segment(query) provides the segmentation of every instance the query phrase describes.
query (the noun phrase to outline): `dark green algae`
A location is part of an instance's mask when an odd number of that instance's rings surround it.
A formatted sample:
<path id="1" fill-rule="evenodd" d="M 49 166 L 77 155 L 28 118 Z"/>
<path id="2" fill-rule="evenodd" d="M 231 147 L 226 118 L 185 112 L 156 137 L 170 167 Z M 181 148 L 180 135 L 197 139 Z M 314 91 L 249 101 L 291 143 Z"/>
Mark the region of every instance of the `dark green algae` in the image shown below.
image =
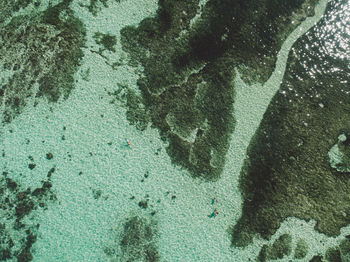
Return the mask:
<path id="1" fill-rule="evenodd" d="M 350 103 L 346 96 L 350 91 L 350 73 L 347 60 L 336 56 L 340 51 L 334 54 L 329 54 L 330 49 L 324 48 L 332 35 L 321 36 L 330 22 L 336 21 L 330 13 L 336 8 L 343 9 L 336 5 L 337 1 L 330 1 L 327 7 L 326 13 L 319 23 L 295 43 L 289 57 L 285 76 L 279 92 L 273 98 L 256 133 L 250 143 L 246 159 L 241 173 L 240 184 L 243 200 L 242 214 L 235 227 L 232 234 L 232 243 L 236 246 L 247 246 L 252 240 L 253 236 L 258 234 L 268 240 L 276 231 L 284 219 L 288 217 L 295 217 L 308 221 L 312 219 L 317 221 L 315 229 L 329 236 L 336 236 L 340 234 L 340 229 L 350 223 L 350 178 L 348 172 L 340 172 L 330 165 L 328 153 L 332 146 L 337 143 L 339 134 L 348 134 L 350 127 Z"/>
<path id="2" fill-rule="evenodd" d="M 103 8 L 108 8 L 110 3 L 113 2 L 113 1 L 113 0 L 95 0 L 90 0 L 88 5 L 84 5 L 80 3 L 78 3 L 82 6 L 87 8 L 90 13 L 94 16 L 97 16 L 98 14 L 102 9 Z M 122 1 L 120 0 L 114 0 L 116 3 L 120 3 Z"/>
<path id="3" fill-rule="evenodd" d="M 159 253 L 157 244 L 158 240 L 158 227 L 156 219 L 140 215 L 135 215 L 126 218 L 123 222 L 122 229 L 120 233 L 115 238 L 115 243 L 109 246 L 104 249 L 106 255 L 111 259 L 119 259 L 126 262 L 141 261 L 153 262 L 162 261 Z"/>
<path id="4" fill-rule="evenodd" d="M 161 138 L 168 143 L 167 151 L 173 163 L 187 169 L 193 177 L 199 177 L 207 181 L 214 181 L 218 179 L 223 169 L 231 135 L 234 129 L 235 123 L 233 108 L 235 90 L 232 81 L 234 77 L 234 67 L 238 66 L 247 70 L 246 79 L 262 82 L 267 80 L 274 68 L 277 53 L 284 40 L 300 22 L 312 13 L 313 8 L 315 1 L 257 1 L 209 0 L 203 8 L 201 17 L 190 27 L 190 22 L 197 12 L 199 1 L 180 1 L 160 0 L 156 16 L 142 20 L 138 26 L 129 26 L 121 29 L 121 41 L 123 48 L 130 56 L 130 64 L 134 66 L 141 64 L 144 69 L 138 81 L 141 94 L 129 107 L 127 119 L 144 131 L 149 122 L 160 131 Z M 296 21 L 292 25 L 291 20 Z M 137 113 L 133 113 L 136 108 Z"/>
<path id="5" fill-rule="evenodd" d="M 117 38 L 115 35 L 100 33 L 102 32 L 97 32 L 94 34 L 94 38 L 97 44 L 99 44 L 101 47 L 101 51 L 107 50 L 111 52 L 116 52 L 115 46 L 117 43 Z"/>
<path id="6" fill-rule="evenodd" d="M 7 261 L 16 258 L 20 262 L 25 262 L 32 261 L 33 257 L 33 246 L 37 240 L 39 233 L 40 224 L 34 222 L 35 214 L 41 210 L 45 210 L 48 208 L 48 204 L 56 201 L 56 196 L 52 189 L 51 176 L 55 172 L 55 168 L 51 168 L 47 174 L 47 178 L 41 182 L 41 186 L 34 189 L 30 188 L 24 188 L 19 182 L 12 178 L 13 174 L 12 172 L 3 171 L 0 176 L 0 207 L 2 215 L 0 222 L 0 261 Z"/>
<path id="7" fill-rule="evenodd" d="M 302 259 L 306 257 L 309 248 L 307 243 L 306 240 L 302 239 L 300 239 L 296 242 L 296 246 L 294 252 L 294 259 Z"/>
<path id="8" fill-rule="evenodd" d="M 40 99 L 45 98 L 51 103 L 56 102 L 62 97 L 67 98 L 74 87 L 74 75 L 83 56 L 82 48 L 85 42 L 85 30 L 81 21 L 74 17 L 72 10 L 68 7 L 71 1 L 66 0 L 56 5 L 48 7 L 48 9 L 42 12 L 37 11 L 29 15 L 13 17 L 8 23 L 3 25 L 0 30 L 0 41 L 3 45 L 0 54 L 0 61 L 4 70 L 13 70 L 13 75 L 4 81 L 0 87 L 0 100 L 2 105 L 4 105 L 2 123 L 10 123 L 17 115 L 21 113 L 30 100 L 34 99 L 34 107 Z"/>
<path id="9" fill-rule="evenodd" d="M 39 1 L 27 0 L 16 0 L 10 1 L 4 0 L 0 0 L 0 24 L 4 22 L 6 19 L 10 18 L 13 13 L 18 11 L 22 8 L 26 8 L 29 5 L 33 3 L 39 3 Z"/>
<path id="10" fill-rule="evenodd" d="M 2 80 L 0 87 L 0 102 L 3 109 L 1 123 L 5 124 L 10 122 L 23 111 L 30 101 L 34 101 L 34 106 L 42 99 L 46 99 L 50 103 L 56 103 L 61 97 L 67 98 L 74 87 L 74 80 L 73 75 L 76 71 L 83 54 L 82 50 L 85 40 L 85 30 L 82 23 L 73 14 L 69 7 L 70 1 L 64 1 L 54 6 L 50 6 L 44 11 L 35 10 L 29 15 L 16 16 L 9 20 L 15 12 L 30 5 L 39 6 L 40 1 L 0 1 L 0 65 L 2 70 L 8 70 L 14 72 L 11 76 Z M 46 180 L 41 181 L 41 186 L 34 188 L 25 188 L 12 176 L 12 172 L 4 170 L 0 176 L 0 207 L 3 215 L 0 222 L 0 261 L 14 260 L 24 262 L 33 260 L 33 247 L 39 236 L 40 225 L 34 221 L 37 213 L 48 208 L 48 204 L 57 200 L 52 188 L 51 177 L 55 170 L 54 166 L 48 171 Z M 33 176 L 36 171 L 36 164 L 30 163 L 27 171 Z M 47 160 L 52 159 L 53 155 L 48 153 Z M 20 176 L 25 176 L 27 172 L 23 172 Z M 1 156 L 5 157 L 5 151 Z"/>
<path id="11" fill-rule="evenodd" d="M 313 256 L 311 260 L 308 261 L 313 262 L 348 262 L 350 258 L 350 239 L 349 241 L 350 236 L 346 236 L 340 243 L 338 246 L 329 247 L 326 251 L 324 255 L 319 254 L 314 256 Z"/>
<path id="12" fill-rule="evenodd" d="M 284 234 L 282 235 L 276 239 L 272 245 L 265 245 L 262 247 L 260 252 L 257 258 L 257 261 L 262 262 L 273 260 L 281 259 L 285 256 L 289 256 L 291 254 L 292 250 L 291 243 L 292 245 L 292 237 L 288 234 Z"/>

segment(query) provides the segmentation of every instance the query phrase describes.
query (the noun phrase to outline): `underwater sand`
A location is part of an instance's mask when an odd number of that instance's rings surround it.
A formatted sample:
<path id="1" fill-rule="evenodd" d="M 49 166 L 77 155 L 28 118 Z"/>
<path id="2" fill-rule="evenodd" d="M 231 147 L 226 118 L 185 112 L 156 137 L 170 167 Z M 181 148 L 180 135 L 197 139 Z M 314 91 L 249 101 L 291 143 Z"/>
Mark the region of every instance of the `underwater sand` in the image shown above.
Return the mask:
<path id="1" fill-rule="evenodd" d="M 156 211 L 154 217 L 157 221 L 159 234 L 158 249 L 162 261 L 250 261 L 254 261 L 264 240 L 257 239 L 245 249 L 232 247 L 227 230 L 241 215 L 241 198 L 238 186 L 239 173 L 251 138 L 256 130 L 271 99 L 278 89 L 283 77 L 289 52 L 294 42 L 321 18 L 328 1 L 323 0 L 316 6 L 316 14 L 302 23 L 287 39 L 280 50 L 275 71 L 264 85 L 257 84 L 250 86 L 242 81 L 238 72 L 234 81 L 238 87 L 234 109 L 237 124 L 231 140 L 225 168 L 222 177 L 216 182 L 204 182 L 191 178 L 186 170 L 173 166 L 165 150 L 166 145 L 160 138 L 157 130 L 149 127 L 143 132 L 139 131 L 127 121 L 124 108 L 110 103 L 111 98 L 105 92 L 119 89 L 117 84 L 126 84 L 137 91 L 135 69 L 125 65 L 113 70 L 105 62 L 104 58 L 86 48 L 80 68 L 75 75 L 76 86 L 67 100 L 54 104 L 42 102 L 36 107 L 29 107 L 2 130 L 1 147 L 6 153 L 2 166 L 18 174 L 28 169 L 28 155 L 34 156 L 36 167 L 31 173 L 15 177 L 25 187 L 37 186 L 52 165 L 57 169 L 52 177 L 53 189 L 59 201 L 49 204 L 47 211 L 39 211 L 35 218 L 40 224 L 39 237 L 36 243 L 33 261 L 110 261 L 104 250 L 107 246 L 114 246 L 122 228 L 122 221 L 131 216 L 148 214 L 152 210 Z M 98 31 L 120 36 L 119 31 L 126 25 L 137 24 L 144 18 L 155 14 L 158 1 L 143 1 L 129 0 L 118 4 L 111 4 L 95 17 L 74 2 L 71 7 L 87 28 L 87 46 L 94 46 L 93 34 Z M 313 230 L 314 221 L 307 222 L 292 218 L 286 220 L 276 234 L 287 233 L 308 239 L 310 245 L 309 260 L 311 255 L 320 252 L 337 242 L 337 238 L 330 238 Z M 118 60 L 123 54 L 118 40 L 116 53 L 109 56 L 112 62 Z M 140 209 L 137 202 L 149 198 L 148 209 Z M 220 214 L 214 218 L 208 218 L 215 207 Z M 102 195 L 96 200 L 92 193 L 99 189 Z M 49 162 L 45 158 L 47 151 L 55 156 Z M 129 138 L 133 145 L 129 147 L 125 145 L 125 138 Z M 88 79 L 82 76 L 88 69 L 90 73 Z M 211 204 L 213 197 L 218 199 L 218 203 Z M 350 228 L 342 231 L 342 235 L 350 232 Z M 6 77 L 7 72 L 0 72 L 1 77 Z M 30 139 L 30 144 L 26 144 L 26 139 Z M 289 257 L 280 261 L 290 261 Z M 150 175 L 144 178 L 145 172 Z M 269 242 L 273 242 L 275 235 Z"/>

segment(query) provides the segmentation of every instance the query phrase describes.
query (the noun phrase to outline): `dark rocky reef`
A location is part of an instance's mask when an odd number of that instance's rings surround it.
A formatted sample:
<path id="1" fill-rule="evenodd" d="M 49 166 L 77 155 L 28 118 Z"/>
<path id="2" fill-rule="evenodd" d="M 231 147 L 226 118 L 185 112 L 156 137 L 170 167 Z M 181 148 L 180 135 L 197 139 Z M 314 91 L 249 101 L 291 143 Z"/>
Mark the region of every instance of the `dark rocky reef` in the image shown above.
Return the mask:
<path id="1" fill-rule="evenodd" d="M 272 245 L 264 245 L 261 250 L 257 259 L 258 261 L 263 262 L 272 260 L 281 259 L 285 256 L 289 256 L 291 254 L 292 250 L 291 244 L 292 242 L 292 238 L 291 236 L 287 234 L 283 234 L 277 239 L 276 239 Z"/>
<path id="2" fill-rule="evenodd" d="M 0 24 L 4 22 L 5 20 L 10 18 L 13 13 L 18 11 L 22 8 L 26 8 L 29 5 L 33 3 L 37 6 L 41 4 L 40 3 L 39 1 L 29 0 L 15 0 L 11 1 L 1 0 L 0 3 Z"/>
<path id="3" fill-rule="evenodd" d="M 150 118 L 153 127 L 158 129 L 163 140 L 169 143 L 167 151 L 173 163 L 186 168 L 193 177 L 200 177 L 208 181 L 214 181 L 218 179 L 223 169 L 230 136 L 234 129 L 234 118 L 233 107 L 235 91 L 232 82 L 235 65 L 246 69 L 246 77 L 254 81 L 265 81 L 272 72 L 277 54 L 285 38 L 306 16 L 311 15 L 315 1 L 279 1 L 267 0 L 263 1 L 243 0 L 209 0 L 203 8 L 201 17 L 191 23 L 198 11 L 199 0 L 185 1 L 160 0 L 156 17 L 144 19 L 137 27 L 129 26 L 122 29 L 121 38 L 123 49 L 129 53 L 131 66 L 141 64 L 144 70 L 138 81 L 141 96 L 128 105 L 128 120 L 142 129 L 146 128 Z"/>
<path id="4" fill-rule="evenodd" d="M 296 246 L 294 252 L 294 259 L 304 259 L 308 252 L 308 246 L 307 242 L 303 239 L 299 239 L 296 244 Z"/>
<path id="5" fill-rule="evenodd" d="M 323 257 L 319 255 L 314 255 L 316 256 L 313 256 L 309 262 L 324 262 Z"/>
<path id="6" fill-rule="evenodd" d="M 105 34 L 100 32 L 96 32 L 94 35 L 94 38 L 97 44 L 98 44 L 101 46 L 100 50 L 101 52 L 105 50 L 107 50 L 111 52 L 115 52 L 115 46 L 117 42 L 117 39 L 115 35 Z"/>
<path id="7" fill-rule="evenodd" d="M 350 261 L 350 242 L 349 238 L 350 236 L 346 236 L 346 238 L 342 240 L 338 246 L 328 248 L 325 253 L 324 256 L 318 255 L 313 257 L 313 259 L 309 261 L 333 262 L 346 262 Z"/>
<path id="8" fill-rule="evenodd" d="M 242 214 L 232 233 L 232 243 L 237 246 L 244 246 L 251 242 L 254 235 L 259 234 L 268 240 L 276 231 L 286 217 L 296 217 L 307 221 L 313 219 L 317 221 L 316 228 L 319 232 L 332 236 L 339 235 L 341 227 L 348 225 L 350 221 L 350 173 L 336 170 L 331 166 L 328 155 L 329 151 L 338 141 L 340 134 L 348 134 L 350 127 L 350 101 L 348 97 L 350 93 L 350 78 L 349 57 L 344 45 L 349 45 L 349 36 L 342 33 L 349 24 L 349 19 L 342 18 L 345 2 L 330 1 L 324 16 L 318 24 L 296 42 L 289 57 L 287 70 L 280 90 L 272 100 L 257 131 L 254 136 L 248 149 L 247 158 L 241 173 L 240 186 L 244 200 Z M 344 147 L 341 152 L 347 152 Z"/>
<path id="9" fill-rule="evenodd" d="M 34 223 L 33 220 L 36 210 L 43 210 L 47 209 L 48 203 L 56 201 L 56 197 L 52 189 L 51 176 L 54 171 L 54 167 L 48 173 L 47 179 L 41 182 L 41 187 L 33 189 L 29 188 L 23 188 L 20 184 L 10 177 L 12 175 L 5 171 L 0 176 L 0 212 L 1 216 L 0 223 L 0 261 L 5 261 L 16 258 L 19 262 L 27 262 L 33 260 L 32 247 L 38 237 L 39 224 Z"/>
<path id="10" fill-rule="evenodd" d="M 325 259 L 325 261 L 334 262 L 340 262 L 344 261 L 342 260 L 340 252 L 338 248 L 328 248 L 326 252 L 324 257 Z M 346 259 L 345 261 L 347 261 Z"/>
<path id="11" fill-rule="evenodd" d="M 93 16 L 97 16 L 98 14 L 102 9 L 103 8 L 108 8 L 109 6 L 108 4 L 114 0 L 91 0 L 90 0 L 88 5 L 85 5 L 80 3 L 81 6 L 86 7 Z M 119 3 L 123 0 L 115 0 L 113 1 Z"/>
<path id="12" fill-rule="evenodd" d="M 129 262 L 136 261 L 155 262 L 160 261 L 160 257 L 157 246 L 158 237 L 157 226 L 157 222 L 153 219 L 149 219 L 145 217 L 133 216 L 126 219 L 123 224 L 123 228 L 121 233 L 118 239 L 116 244 L 120 246 L 121 253 L 116 253 L 117 247 L 109 247 L 105 249 L 105 252 L 109 257 L 114 258 L 116 255 L 120 260 L 118 261 Z"/>
<path id="13" fill-rule="evenodd" d="M 28 101 L 34 101 L 35 106 L 38 100 L 44 97 L 50 102 L 56 102 L 60 97 L 67 98 L 74 86 L 74 80 L 73 76 L 79 66 L 79 62 L 83 55 L 81 48 L 84 44 L 85 40 L 85 30 L 81 22 L 75 17 L 69 7 L 71 1 L 65 0 L 61 3 L 50 7 L 46 10 L 42 12 L 34 12 L 30 15 L 13 17 L 11 21 L 0 28 L 0 66 L 3 71 L 9 72 L 9 77 L 3 80 L 0 89 L 0 102 L 3 109 L 2 116 L 2 122 L 7 123 L 22 112 Z"/>

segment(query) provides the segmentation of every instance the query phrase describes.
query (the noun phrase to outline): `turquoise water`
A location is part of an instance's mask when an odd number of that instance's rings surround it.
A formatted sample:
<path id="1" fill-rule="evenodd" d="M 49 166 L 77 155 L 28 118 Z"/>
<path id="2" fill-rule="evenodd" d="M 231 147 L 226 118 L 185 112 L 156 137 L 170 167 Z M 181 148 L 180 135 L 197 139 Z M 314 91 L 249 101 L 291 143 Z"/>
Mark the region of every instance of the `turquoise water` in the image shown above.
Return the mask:
<path id="1" fill-rule="evenodd" d="M 34 96 L 28 99 L 25 108 L 9 123 L 3 124 L 1 131 L 1 168 L 24 190 L 28 188 L 34 189 L 40 187 L 50 169 L 55 168 L 50 179 L 52 186 L 49 191 L 56 197 L 45 200 L 45 208 L 37 206 L 21 220 L 36 236 L 36 240 L 31 248 L 32 258 L 25 261 L 142 261 L 134 249 L 124 249 L 120 244 L 125 234 L 125 223 L 133 217 L 140 217 L 145 224 L 152 228 L 154 237 L 138 245 L 135 249 L 141 249 L 148 245 L 157 250 L 160 261 L 255 261 L 263 244 L 272 243 L 282 234 L 287 233 L 293 237 L 292 248 L 296 247 L 296 239 L 301 237 L 307 239 L 309 246 L 308 255 L 302 261 L 308 261 L 314 254 L 323 254 L 328 247 L 336 245 L 350 230 L 346 226 L 338 237 L 330 237 L 315 230 L 315 220 L 306 221 L 291 217 L 286 219 L 269 241 L 258 236 L 245 248 L 232 246 L 229 230 L 241 216 L 243 200 L 238 186 L 240 173 L 250 141 L 256 131 L 271 100 L 279 89 L 286 69 L 288 56 L 295 42 L 322 18 L 328 1 L 322 0 L 316 5 L 314 16 L 307 18 L 289 34 L 278 52 L 274 71 L 265 83 L 245 84 L 238 66 L 233 81 L 236 89 L 235 100 L 233 107 L 236 125 L 231 137 L 225 165 L 220 178 L 213 183 L 191 177 L 187 169 L 174 165 L 166 150 L 168 144 L 162 140 L 159 131 L 149 124 L 143 132 L 130 124 L 126 116 L 127 110 L 123 101 L 114 101 L 110 93 L 122 90 L 126 85 L 140 95 L 137 83 L 142 66 L 134 67 L 127 64 L 129 54 L 122 50 L 120 30 L 126 26 L 139 24 L 143 19 L 155 15 L 158 8 L 157 1 L 126 0 L 108 3 L 108 7 L 98 4 L 101 9 L 95 16 L 83 5 L 84 1 L 72 1 L 70 8 L 86 29 L 86 43 L 82 49 L 84 55 L 74 75 L 74 88 L 66 99 L 60 98 L 55 104 L 43 99 L 34 107 Z M 23 230 L 13 230 L 15 217 L 8 217 L 9 211 L 1 210 L 2 224 L 6 224 L 7 236 L 11 236 L 15 243 L 13 250 L 24 250 L 20 240 L 27 235 Z M 116 52 L 101 51 L 93 36 L 97 31 L 117 37 Z M 15 73 L 11 70 L 2 70 L 0 74 L 0 80 L 4 83 Z M 12 14 L 12 17 L 33 12 L 35 7 L 31 5 Z M 279 260 L 288 261 L 293 260 L 293 252 Z M 18 252 L 14 251 L 13 256 L 7 261 L 17 261 Z M 47 2 L 41 1 L 40 9 L 45 10 Z M 217 216 L 209 217 L 215 209 L 219 211 Z M 120 63 L 114 70 L 110 65 L 116 62 Z M 127 145 L 125 138 L 130 140 L 133 145 Z M 52 153 L 52 159 L 48 159 L 47 153 Z M 35 162 L 34 168 L 27 168 Z M 159 261 L 150 259 L 143 261 Z M 206 1 L 200 3 L 203 7 Z"/>

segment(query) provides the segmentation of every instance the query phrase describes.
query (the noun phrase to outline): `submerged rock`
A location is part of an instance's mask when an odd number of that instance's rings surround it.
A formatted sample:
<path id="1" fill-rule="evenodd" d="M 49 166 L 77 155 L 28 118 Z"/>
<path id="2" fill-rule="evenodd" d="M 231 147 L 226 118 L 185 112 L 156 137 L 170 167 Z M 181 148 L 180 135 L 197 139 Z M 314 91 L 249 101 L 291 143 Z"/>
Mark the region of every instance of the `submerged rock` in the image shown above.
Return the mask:
<path id="1" fill-rule="evenodd" d="M 21 113 L 28 104 L 36 105 L 40 99 L 45 98 L 50 102 L 57 102 L 61 97 L 67 98 L 74 87 L 74 80 L 73 76 L 77 69 L 83 54 L 81 49 L 85 41 L 85 30 L 81 21 L 74 16 L 72 11 L 69 7 L 70 1 L 64 0 L 64 1 L 41 12 L 37 11 L 29 15 L 17 16 L 13 17 L 7 24 L 1 25 L 0 34 L 0 67 L 7 76 L 2 79 L 2 85 L 0 88 L 0 104 L 4 111 L 0 113 L 0 118 L 3 123 L 10 123 L 17 115 Z"/>
<path id="2" fill-rule="evenodd" d="M 342 260 L 340 252 L 338 248 L 328 248 L 325 254 L 325 260 L 331 262 L 343 262 L 343 260 Z M 348 260 L 344 260 L 344 262 L 346 261 Z"/>
<path id="3" fill-rule="evenodd" d="M 304 35 L 295 43 L 289 56 L 287 69 L 280 90 L 272 100 L 257 131 L 251 141 L 241 173 L 240 187 L 244 201 L 242 208 L 242 215 L 235 227 L 232 236 L 233 244 L 239 246 L 248 245 L 257 233 L 267 240 L 274 234 L 286 217 L 296 217 L 308 221 L 313 218 L 316 222 L 315 230 L 330 236 L 340 235 L 340 229 L 350 223 L 350 176 L 342 171 L 338 171 L 339 165 L 335 168 L 331 167 L 329 160 L 329 150 L 337 143 L 336 138 L 350 128 L 350 117 L 349 113 L 350 103 L 348 96 L 350 92 L 350 71 L 349 67 L 350 57 L 339 45 L 348 43 L 348 37 L 341 32 L 350 26 L 350 21 L 347 17 L 348 2 L 329 1 L 325 14 L 318 24 Z M 337 150 L 343 154 L 336 164 L 342 163 L 342 170 L 347 169 L 347 141 L 341 135 Z M 327 48 L 332 45 L 334 49 Z"/>
<path id="4" fill-rule="evenodd" d="M 288 234 L 283 234 L 277 239 L 276 239 L 272 245 L 264 245 L 261 250 L 259 254 L 257 259 L 262 262 L 279 259 L 281 259 L 285 256 L 289 256 L 291 253 L 292 249 L 291 245 L 292 241 L 292 237 Z"/>
<path id="5" fill-rule="evenodd" d="M 307 255 L 308 251 L 308 245 L 306 241 L 302 239 L 299 239 L 296 244 L 296 247 L 294 251 L 294 258 L 297 259 L 302 259 Z"/>
<path id="6" fill-rule="evenodd" d="M 234 77 L 234 67 L 239 65 L 246 68 L 245 76 L 252 81 L 265 82 L 274 69 L 277 54 L 284 40 L 302 20 L 313 13 L 312 8 L 316 1 L 281 1 L 225 0 L 210 0 L 203 6 L 200 18 L 193 20 L 199 12 L 199 0 L 182 1 L 160 0 L 156 17 L 144 19 L 138 26 L 127 26 L 121 30 L 121 41 L 123 49 L 130 54 L 130 64 L 134 66 L 142 65 L 144 70 L 137 83 L 142 94 L 132 104 L 128 103 L 128 120 L 143 130 L 149 122 L 160 131 L 161 138 L 169 144 L 167 151 L 173 163 L 186 168 L 193 177 L 199 177 L 209 181 L 217 180 L 223 170 L 230 137 L 234 129 L 235 122 L 233 108 L 235 90 L 232 81 Z"/>
<path id="7" fill-rule="evenodd" d="M 342 261 L 346 262 L 350 261 L 350 239 L 346 238 L 347 239 L 342 240 L 339 246 L 340 254 Z"/>
<path id="8" fill-rule="evenodd" d="M 33 251 L 32 246 L 37 240 L 39 227 L 40 225 L 35 223 L 35 214 L 38 210 L 46 209 L 48 205 L 56 200 L 56 196 L 52 190 L 52 185 L 50 179 L 42 182 L 40 187 L 33 189 L 29 188 L 25 188 L 17 181 L 10 177 L 12 173 L 3 172 L 0 176 L 0 210 L 1 214 L 0 229 L 0 261 L 5 261 L 16 258 L 16 261 L 31 261 L 33 258 Z"/>
<path id="9" fill-rule="evenodd" d="M 118 261 L 150 261 L 154 262 L 161 261 L 157 245 L 158 238 L 157 225 L 156 221 L 152 218 L 148 218 L 139 216 L 133 216 L 126 219 L 123 223 L 123 227 L 114 245 L 109 246 L 105 249 L 105 253 L 112 259 L 118 259 Z"/>

